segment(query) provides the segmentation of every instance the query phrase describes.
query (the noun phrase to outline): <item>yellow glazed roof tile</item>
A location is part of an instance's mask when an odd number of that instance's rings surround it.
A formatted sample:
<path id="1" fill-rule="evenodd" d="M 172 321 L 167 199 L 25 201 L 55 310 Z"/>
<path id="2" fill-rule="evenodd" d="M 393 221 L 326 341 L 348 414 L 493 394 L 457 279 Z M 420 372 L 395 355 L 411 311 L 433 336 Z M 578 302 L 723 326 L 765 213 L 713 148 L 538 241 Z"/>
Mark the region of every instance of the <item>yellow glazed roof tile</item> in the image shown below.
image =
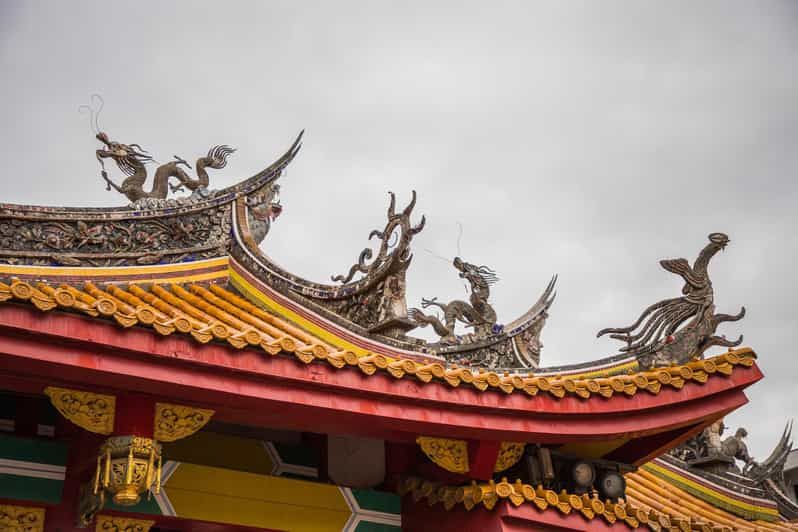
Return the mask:
<path id="1" fill-rule="evenodd" d="M 398 490 L 401 496 L 410 495 L 415 502 L 425 501 L 431 506 L 441 503 L 447 511 L 459 505 L 468 510 L 480 505 L 491 511 L 499 501 L 505 500 L 517 507 L 526 504 L 532 505 L 541 511 L 556 511 L 565 516 L 575 512 L 587 520 L 600 519 L 611 525 L 622 524 L 631 529 L 646 527 L 655 532 L 672 531 L 730 532 L 734 530 L 749 532 L 798 532 L 798 523 L 754 521 L 747 521 L 706 503 L 672 486 L 646 487 L 645 472 L 638 471 L 627 475 L 627 498 L 616 503 L 602 501 L 594 496 L 570 494 L 564 491 L 558 493 L 540 486 L 535 487 L 517 480 L 511 484 L 505 477 L 499 482 L 478 483 L 462 486 L 451 486 L 415 477 L 407 478 L 400 483 Z"/>
<path id="2" fill-rule="evenodd" d="M 32 283 L 14 278 L 10 284 L 0 282 L 0 303 L 7 301 L 25 302 L 44 312 L 59 309 L 113 320 L 125 328 L 137 325 L 151 328 L 160 335 L 187 334 L 202 344 L 214 340 L 227 343 L 237 349 L 248 347 L 261 349 L 270 355 L 285 353 L 305 363 L 320 361 L 340 370 L 347 366 L 358 369 L 364 374 L 386 373 L 397 379 L 413 377 L 424 384 L 434 380 L 452 387 L 466 385 L 481 391 L 501 391 L 507 394 L 522 393 L 531 396 L 546 394 L 554 398 L 572 396 L 587 400 L 598 397 L 609 398 L 615 395 L 633 396 L 638 393 L 658 394 L 665 388 L 680 389 L 684 386 L 704 383 L 710 378 L 731 375 L 735 368 L 752 366 L 756 355 L 748 347 L 682 365 L 608 377 L 585 378 L 570 376 L 547 376 L 498 374 L 490 371 L 391 357 L 376 353 L 361 355 L 336 347 L 277 315 L 267 312 L 219 284 L 204 285 L 192 283 L 108 285 L 101 288 L 89 280 L 76 285 L 62 284 L 56 287 L 43 282 Z"/>

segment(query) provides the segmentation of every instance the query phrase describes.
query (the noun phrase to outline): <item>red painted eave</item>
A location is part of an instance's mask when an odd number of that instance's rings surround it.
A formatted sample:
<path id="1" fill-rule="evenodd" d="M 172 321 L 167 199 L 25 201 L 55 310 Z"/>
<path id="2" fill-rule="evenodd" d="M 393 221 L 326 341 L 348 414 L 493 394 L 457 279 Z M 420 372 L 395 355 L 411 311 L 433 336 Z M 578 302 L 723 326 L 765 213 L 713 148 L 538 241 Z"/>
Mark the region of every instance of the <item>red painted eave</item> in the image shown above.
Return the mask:
<path id="1" fill-rule="evenodd" d="M 531 397 L 523 393 L 482 392 L 467 386 L 453 388 L 441 382 L 423 383 L 411 378 L 396 379 L 386 374 L 364 375 L 348 368 L 336 369 L 321 363 L 302 364 L 289 357 L 269 356 L 258 350 L 235 350 L 223 344 L 201 344 L 177 335 L 162 337 L 144 328 L 123 329 L 114 324 L 54 311 L 44 314 L 24 306 L 0 305 L 0 387 L 36 389 L 47 384 L 110 392 L 132 391 L 217 409 L 217 420 L 316 432 L 357 434 L 395 440 L 412 440 L 418 434 L 480 440 L 498 440 L 552 443 L 598 440 L 627 435 L 637 437 L 700 424 L 737 408 L 747 402 L 742 390 L 763 376 L 757 367 L 735 369 L 731 376 L 712 375 L 705 384 L 689 383 L 680 390 L 663 388 L 657 395 L 642 391 L 631 397 L 618 394 L 608 399 L 596 396 L 586 399 L 569 396 L 558 399 L 544 393 Z"/>

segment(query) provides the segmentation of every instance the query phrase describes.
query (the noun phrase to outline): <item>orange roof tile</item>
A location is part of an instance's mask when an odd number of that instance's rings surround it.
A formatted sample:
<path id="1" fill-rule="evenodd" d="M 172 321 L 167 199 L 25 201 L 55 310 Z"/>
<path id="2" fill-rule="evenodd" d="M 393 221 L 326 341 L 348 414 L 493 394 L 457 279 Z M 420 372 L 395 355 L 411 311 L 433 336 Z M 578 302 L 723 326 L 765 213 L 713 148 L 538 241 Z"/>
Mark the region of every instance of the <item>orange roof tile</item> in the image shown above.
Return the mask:
<path id="1" fill-rule="evenodd" d="M 608 377 L 584 378 L 561 376 L 512 375 L 445 365 L 441 363 L 389 357 L 378 353 L 359 355 L 323 340 L 278 315 L 268 312 L 217 283 L 208 284 L 180 283 L 99 287 L 89 280 L 79 285 L 63 284 L 55 287 L 43 282 L 29 282 L 13 278 L 10 285 L 0 282 L 0 302 L 14 300 L 31 304 L 41 311 L 60 309 L 113 320 L 123 327 L 138 325 L 153 328 L 159 335 L 187 334 L 202 344 L 214 340 L 227 343 L 238 350 L 247 347 L 259 348 L 271 355 L 289 354 L 305 363 L 319 360 L 339 369 L 348 366 L 356 367 L 366 375 L 384 371 L 397 379 L 412 376 L 425 383 L 435 380 L 454 387 L 466 384 L 480 390 L 500 390 L 508 394 L 522 392 L 532 396 L 545 393 L 555 398 L 574 396 L 584 399 L 595 397 L 609 398 L 617 394 L 632 396 L 639 392 L 657 395 L 663 387 L 679 389 L 688 384 L 701 384 L 712 378 L 731 375 L 736 367 L 752 367 L 756 354 L 746 347 L 707 359 L 694 361 L 684 365 Z"/>
<path id="2" fill-rule="evenodd" d="M 629 528 L 647 527 L 655 532 L 666 530 L 686 532 L 696 531 L 707 532 L 723 532 L 735 530 L 755 532 L 798 532 L 798 523 L 755 521 L 747 521 L 706 503 L 671 485 L 660 485 L 650 479 L 644 470 L 626 475 L 627 483 L 627 497 L 616 504 L 609 501 L 602 501 L 594 496 L 570 494 L 564 491 L 558 493 L 540 486 L 534 487 L 517 480 L 511 484 L 505 477 L 499 482 L 478 483 L 462 486 L 449 486 L 415 477 L 408 478 L 400 483 L 398 490 L 401 496 L 409 494 L 416 503 L 424 499 L 431 506 L 441 503 L 447 511 L 461 504 L 468 510 L 480 505 L 491 511 L 499 501 L 505 500 L 517 507 L 528 503 L 543 511 L 557 511 L 564 514 L 578 513 L 587 520 L 602 519 L 611 525 L 623 523 Z"/>

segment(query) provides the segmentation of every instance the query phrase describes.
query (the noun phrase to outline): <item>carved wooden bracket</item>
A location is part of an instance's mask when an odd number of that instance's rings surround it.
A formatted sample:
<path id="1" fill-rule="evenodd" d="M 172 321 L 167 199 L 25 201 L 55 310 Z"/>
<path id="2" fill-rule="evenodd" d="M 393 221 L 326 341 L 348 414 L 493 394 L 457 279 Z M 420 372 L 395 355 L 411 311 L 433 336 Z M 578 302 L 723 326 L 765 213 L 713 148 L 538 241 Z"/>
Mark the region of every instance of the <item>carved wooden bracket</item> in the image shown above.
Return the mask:
<path id="1" fill-rule="evenodd" d="M 114 396 L 55 387 L 46 387 L 44 392 L 50 399 L 54 407 L 68 420 L 86 430 L 105 435 L 113 433 L 114 424 L 116 399 Z"/>
<path id="2" fill-rule="evenodd" d="M 7 505 L 0 505 L 0 530 L 7 532 L 44 532 L 45 508 L 26 507 Z"/>
<path id="3" fill-rule="evenodd" d="M 468 449 L 468 441 L 462 440 L 418 436 L 416 441 L 427 457 L 438 466 L 448 471 L 461 474 L 469 473 L 471 464 Z M 502 442 L 499 447 L 493 471 L 500 472 L 510 468 L 520 460 L 524 452 L 525 444 L 520 442 Z"/>
<path id="4" fill-rule="evenodd" d="M 164 403 L 156 403 L 154 422 L 154 436 L 156 440 L 164 442 L 172 442 L 194 434 L 209 422 L 215 411 L 207 409 L 202 409 L 179 405 Z"/>
<path id="5" fill-rule="evenodd" d="M 98 515 L 95 530 L 97 532 L 148 532 L 155 523 L 155 521 L 134 519 L 114 516 L 102 515 Z"/>
<path id="6" fill-rule="evenodd" d="M 500 446 L 498 456 L 495 463 L 494 472 L 500 472 L 510 468 L 518 462 L 523 456 L 525 448 L 525 444 L 520 442 L 502 442 Z"/>
<path id="7" fill-rule="evenodd" d="M 416 441 L 422 450 L 430 460 L 447 471 L 463 474 L 469 472 L 468 446 L 466 441 L 462 440 L 418 436 Z"/>

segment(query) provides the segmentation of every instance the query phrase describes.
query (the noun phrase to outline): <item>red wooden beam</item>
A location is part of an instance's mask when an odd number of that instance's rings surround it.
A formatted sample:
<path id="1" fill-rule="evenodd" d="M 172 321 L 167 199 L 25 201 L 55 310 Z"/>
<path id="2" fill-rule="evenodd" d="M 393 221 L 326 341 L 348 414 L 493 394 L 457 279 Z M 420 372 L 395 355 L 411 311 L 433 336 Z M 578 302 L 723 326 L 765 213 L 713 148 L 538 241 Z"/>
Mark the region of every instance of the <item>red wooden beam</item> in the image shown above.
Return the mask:
<path id="1" fill-rule="evenodd" d="M 758 368 L 737 368 L 730 377 L 712 376 L 704 385 L 687 383 L 682 390 L 664 389 L 656 396 L 640 390 L 633 398 L 622 395 L 584 400 L 572 396 L 558 399 L 542 394 L 531 398 L 522 393 L 480 392 L 466 385 L 454 389 L 442 383 L 421 384 L 411 377 L 398 380 L 384 373 L 366 377 L 355 369 L 335 369 L 323 363 L 303 364 L 288 356 L 271 357 L 255 349 L 236 350 L 223 344 L 200 344 L 180 335 L 163 337 L 143 328 L 123 329 L 113 324 L 60 312 L 41 313 L 26 307 L 7 305 L 0 306 L 0 372 L 13 378 L 4 381 L 19 383 L 34 381 L 115 393 L 134 392 L 214 408 L 219 420 L 294 430 L 362 435 L 398 441 L 413 441 L 418 434 L 484 441 L 525 441 L 543 443 L 594 441 L 624 435 L 639 437 L 693 425 L 745 404 L 744 388 L 762 378 Z"/>

